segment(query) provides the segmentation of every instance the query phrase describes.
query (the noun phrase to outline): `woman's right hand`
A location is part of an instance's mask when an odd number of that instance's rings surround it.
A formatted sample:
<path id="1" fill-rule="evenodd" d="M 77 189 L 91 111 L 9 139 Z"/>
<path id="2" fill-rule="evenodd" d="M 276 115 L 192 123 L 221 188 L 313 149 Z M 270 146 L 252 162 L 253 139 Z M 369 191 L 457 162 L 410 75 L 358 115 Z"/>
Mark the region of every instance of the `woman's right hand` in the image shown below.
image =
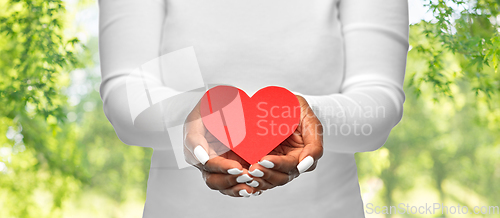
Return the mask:
<path id="1" fill-rule="evenodd" d="M 263 192 L 246 184 L 252 185 L 252 177 L 248 175 L 248 171 L 249 165 L 240 157 L 222 143 L 207 130 L 202 121 L 200 111 L 200 105 L 199 102 L 188 116 L 184 124 L 184 152 L 186 161 L 199 169 L 206 184 L 210 189 L 219 191 L 223 194 L 235 197 L 247 197 L 260 195 Z"/>

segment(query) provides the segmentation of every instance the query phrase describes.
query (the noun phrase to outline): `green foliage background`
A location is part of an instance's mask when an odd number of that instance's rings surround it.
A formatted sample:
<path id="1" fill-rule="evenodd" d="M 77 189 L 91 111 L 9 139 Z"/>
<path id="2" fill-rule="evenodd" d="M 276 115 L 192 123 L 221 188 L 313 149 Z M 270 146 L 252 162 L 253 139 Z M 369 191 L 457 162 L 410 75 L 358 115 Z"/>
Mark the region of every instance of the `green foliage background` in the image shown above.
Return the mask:
<path id="1" fill-rule="evenodd" d="M 0 0 L 0 217 L 141 217 L 152 149 L 123 145 L 104 115 L 97 87 L 100 81 L 96 36 L 82 41 L 76 38 L 80 27 L 75 23 L 75 13 L 97 4 L 92 1 L 28 0 Z M 364 202 L 381 206 L 405 203 L 417 206 L 435 202 L 447 205 L 486 206 L 500 206 L 500 109 L 499 105 L 500 77 L 498 71 L 500 52 L 499 16 L 500 0 L 461 1 L 457 0 L 425 0 L 427 5 L 435 16 L 434 20 L 421 22 L 410 26 L 410 45 L 405 86 L 406 100 L 403 120 L 394 129 L 385 146 L 374 152 L 356 154 Z M 395 215 L 391 217 L 429 217 L 430 215 Z M 500 217 L 496 215 L 475 215 L 482 217 Z M 433 217 L 453 216 L 437 214 Z"/>

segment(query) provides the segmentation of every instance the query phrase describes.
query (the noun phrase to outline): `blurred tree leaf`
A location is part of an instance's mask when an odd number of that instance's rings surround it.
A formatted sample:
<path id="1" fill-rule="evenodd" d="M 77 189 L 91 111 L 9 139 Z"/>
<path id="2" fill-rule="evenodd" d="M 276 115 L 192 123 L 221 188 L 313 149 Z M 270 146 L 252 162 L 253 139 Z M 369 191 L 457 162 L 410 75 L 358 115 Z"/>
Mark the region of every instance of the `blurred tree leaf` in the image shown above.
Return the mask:
<path id="1" fill-rule="evenodd" d="M 422 21 L 417 25 L 424 37 L 420 40 L 413 40 L 411 46 L 427 58 L 427 68 L 425 72 L 410 72 L 408 87 L 414 87 L 418 95 L 423 84 L 430 86 L 436 95 L 435 100 L 437 100 L 437 96 L 445 96 L 452 97 L 449 87 L 453 83 L 466 82 L 471 84 L 471 88 L 477 95 L 481 93 L 489 97 L 497 95 L 500 90 L 500 77 L 497 73 L 500 56 L 500 36 L 497 18 L 500 8 L 500 2 L 495 0 L 467 1 L 459 0 L 424 0 L 425 4 L 436 17 L 431 21 Z M 445 63 L 443 54 L 448 52 L 455 54 L 461 59 L 461 68 L 456 71 L 450 72 Z"/>

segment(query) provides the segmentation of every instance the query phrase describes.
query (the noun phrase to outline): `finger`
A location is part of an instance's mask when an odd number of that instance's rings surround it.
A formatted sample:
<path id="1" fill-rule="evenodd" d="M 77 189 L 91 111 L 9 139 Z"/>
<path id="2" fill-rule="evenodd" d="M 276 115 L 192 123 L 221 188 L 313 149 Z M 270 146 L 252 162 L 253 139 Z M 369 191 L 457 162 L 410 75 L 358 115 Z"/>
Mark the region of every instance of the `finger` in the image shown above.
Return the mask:
<path id="1" fill-rule="evenodd" d="M 204 170 L 209 172 L 214 173 L 228 174 L 237 175 L 241 174 L 246 171 L 238 161 L 230 159 L 226 159 L 226 158 L 219 156 L 217 156 L 212 158 L 208 161 L 206 163 L 203 167 Z"/>
<path id="2" fill-rule="evenodd" d="M 220 191 L 222 194 L 234 197 L 250 197 L 254 193 L 254 189 L 245 184 L 239 184 L 227 189 L 221 190 Z"/>
<path id="3" fill-rule="evenodd" d="M 187 121 L 184 125 L 184 144 L 186 149 L 192 154 L 193 154 L 200 163 L 204 164 L 210 159 L 209 152 L 210 151 L 206 137 L 205 139 L 206 130 L 200 118 L 192 118 L 197 114 L 194 110 L 188 117 Z"/>
<path id="4" fill-rule="evenodd" d="M 293 134 L 288 137 L 285 141 L 289 143 L 291 146 L 296 147 L 302 147 L 304 143 L 303 140 L 302 134 L 301 133 L 301 129 L 299 132 L 298 128 Z"/>
<path id="5" fill-rule="evenodd" d="M 248 172 L 252 177 L 253 180 L 246 183 L 249 186 L 259 190 L 267 190 L 276 187 L 276 185 L 274 185 L 263 179 L 264 173 L 260 168 L 259 170 L 259 165 L 258 164 L 255 166 L 251 165 L 249 168 Z M 262 167 L 262 166 L 260 167 L 261 169 Z"/>
<path id="6" fill-rule="evenodd" d="M 235 175 L 231 175 L 215 173 L 211 173 L 206 171 L 202 171 L 203 177 L 207 186 L 211 189 L 214 190 L 224 190 L 232 187 L 236 185 L 245 183 L 244 181 L 242 182 L 238 182 L 238 177 L 243 177 L 241 176 Z"/>
<path id="7" fill-rule="evenodd" d="M 280 186 L 285 184 L 289 182 L 298 175 L 298 172 L 296 171 L 289 174 L 278 171 L 271 169 L 266 168 L 258 164 L 254 165 L 252 165 L 249 170 L 249 173 L 259 184 L 258 188 L 263 190 L 273 188 L 276 186 Z M 259 181 L 263 181 L 262 180 L 266 182 L 261 185 Z M 266 183 L 270 184 L 268 185 L 270 186 L 266 186 Z M 258 181 L 257 178 L 261 178 Z"/>
<path id="8" fill-rule="evenodd" d="M 262 191 L 271 189 L 277 186 L 270 183 L 262 178 L 257 177 L 253 177 L 253 180 L 249 182 L 245 183 L 249 186 L 252 187 L 257 190 L 262 190 Z"/>
<path id="9" fill-rule="evenodd" d="M 271 169 L 287 174 L 291 174 L 295 172 L 296 172 L 296 167 L 299 162 L 299 157 L 301 150 L 302 149 L 293 149 L 295 150 L 291 150 L 285 155 L 268 155 L 262 158 L 258 165 L 265 167 L 269 165 L 272 165 Z"/>
<path id="10" fill-rule="evenodd" d="M 183 148 L 184 158 L 187 163 L 192 165 L 200 169 L 201 169 L 203 165 L 201 164 L 187 148 L 185 145 Z"/>
<path id="11" fill-rule="evenodd" d="M 300 174 L 301 174 L 305 172 L 314 170 L 316 166 L 315 162 L 316 162 L 311 156 L 307 156 L 297 165 L 297 169 Z"/>
<path id="12" fill-rule="evenodd" d="M 305 128 L 302 135 L 305 146 L 304 147 L 299 155 L 299 163 L 297 166 L 299 173 L 311 171 L 315 169 L 317 161 L 322 157 L 323 153 L 323 130 L 322 126 L 320 122 L 317 118 L 313 117 L 313 118 L 306 120 L 307 124 L 302 128 Z"/>
<path id="13" fill-rule="evenodd" d="M 204 165 L 211 158 L 208 154 L 209 147 L 207 142 L 203 136 L 198 134 L 187 134 L 185 138 L 185 147 L 200 163 Z"/>
<path id="14" fill-rule="evenodd" d="M 228 152 L 221 154 L 220 157 L 238 162 L 242 167 L 248 169 L 250 166 L 250 164 L 244 160 L 238 155 L 232 151 L 228 151 Z"/>

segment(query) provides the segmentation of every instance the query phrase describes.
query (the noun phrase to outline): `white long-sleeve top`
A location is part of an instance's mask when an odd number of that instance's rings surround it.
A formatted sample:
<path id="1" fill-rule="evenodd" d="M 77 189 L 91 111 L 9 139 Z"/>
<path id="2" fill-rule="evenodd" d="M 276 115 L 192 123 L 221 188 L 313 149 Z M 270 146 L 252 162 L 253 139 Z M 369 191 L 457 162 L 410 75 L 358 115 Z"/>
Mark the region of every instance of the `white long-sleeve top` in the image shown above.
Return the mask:
<path id="1" fill-rule="evenodd" d="M 154 147 L 144 217 L 224 217 L 236 214 L 240 217 L 297 217 L 301 216 L 322 217 L 363 217 L 354 153 L 375 150 L 384 144 L 391 130 L 402 118 L 404 97 L 403 84 L 408 46 L 408 9 L 406 0 L 314 0 L 310 1 L 290 0 L 212 0 L 100 0 L 100 52 L 102 75 L 101 94 L 106 115 L 121 140 L 126 144 Z M 133 108 L 137 103 L 127 93 L 127 84 L 133 71 L 141 71 L 139 80 L 146 81 L 147 94 L 135 98 L 149 99 L 149 105 L 155 104 L 154 96 L 160 95 L 160 100 L 188 91 L 183 84 L 175 79 L 185 72 L 154 72 L 144 65 L 159 56 L 187 48 L 195 52 L 195 60 L 189 72 L 201 72 L 203 84 L 227 84 L 239 87 L 251 95 L 261 88 L 271 85 L 282 86 L 305 97 L 324 126 L 324 147 L 326 152 L 319 162 L 317 170 L 302 175 L 287 185 L 271 190 L 256 198 L 234 199 L 208 189 L 197 171 L 191 168 L 179 170 L 174 149 L 178 144 L 179 131 L 165 131 L 170 125 L 148 129 L 148 124 L 162 119 L 172 121 L 172 126 L 178 125 L 196 102 L 198 95 L 192 95 L 179 106 L 174 103 L 161 109 L 161 117 L 155 117 L 159 112 L 140 117 L 142 124 L 134 123 L 135 117 Z"/>

